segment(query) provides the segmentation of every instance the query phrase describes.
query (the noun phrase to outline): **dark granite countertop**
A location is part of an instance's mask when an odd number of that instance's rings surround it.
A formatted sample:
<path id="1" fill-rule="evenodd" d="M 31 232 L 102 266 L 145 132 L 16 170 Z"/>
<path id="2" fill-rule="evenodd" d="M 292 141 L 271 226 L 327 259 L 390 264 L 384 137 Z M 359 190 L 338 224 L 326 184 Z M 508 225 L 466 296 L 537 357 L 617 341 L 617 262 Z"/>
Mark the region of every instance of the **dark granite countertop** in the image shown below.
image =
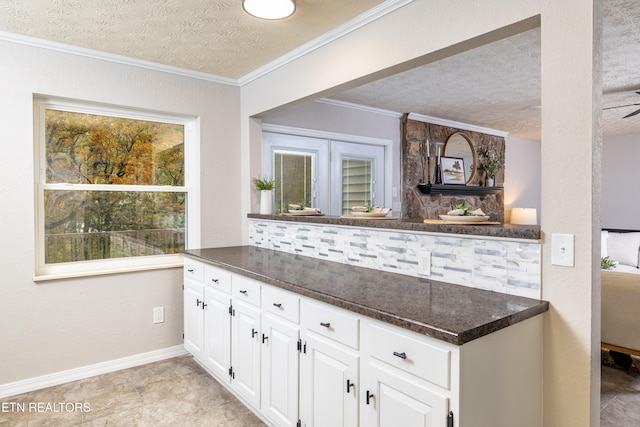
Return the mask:
<path id="1" fill-rule="evenodd" d="M 547 311 L 548 302 L 391 273 L 250 246 L 186 250 L 185 255 L 280 288 L 451 343 L 460 345 Z"/>
<path id="2" fill-rule="evenodd" d="M 285 221 L 348 226 L 378 228 L 396 230 L 458 234 L 509 238 L 535 240 L 540 240 L 540 226 L 534 225 L 518 225 L 504 224 L 496 225 L 441 224 L 425 223 L 418 219 L 383 219 L 352 219 L 333 216 L 299 216 L 254 214 L 250 213 L 247 218 L 254 219 Z"/>

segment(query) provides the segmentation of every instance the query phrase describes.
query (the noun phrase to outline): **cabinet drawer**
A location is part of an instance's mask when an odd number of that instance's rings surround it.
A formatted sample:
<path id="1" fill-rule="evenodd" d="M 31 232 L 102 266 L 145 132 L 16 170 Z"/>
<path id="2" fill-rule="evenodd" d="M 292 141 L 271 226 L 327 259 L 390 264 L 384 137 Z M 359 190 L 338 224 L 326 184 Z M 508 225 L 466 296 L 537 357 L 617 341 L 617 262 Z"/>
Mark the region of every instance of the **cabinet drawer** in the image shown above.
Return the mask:
<path id="1" fill-rule="evenodd" d="M 188 277 L 199 282 L 203 282 L 204 274 L 204 264 L 190 259 L 185 257 L 183 264 L 184 270 L 184 277 Z"/>
<path id="2" fill-rule="evenodd" d="M 210 286 L 226 293 L 231 293 L 231 273 L 222 269 L 213 266 L 207 265 L 204 268 L 204 283 L 208 286 Z"/>
<path id="3" fill-rule="evenodd" d="M 302 300 L 301 305 L 301 320 L 302 326 L 319 334 L 356 349 L 359 347 L 359 318 L 344 311 L 325 304 L 311 302 L 307 300 Z"/>
<path id="4" fill-rule="evenodd" d="M 405 331 L 390 325 L 385 325 L 366 321 L 363 327 L 363 351 L 373 357 L 446 389 L 450 389 L 451 355 L 451 350 L 437 344 L 428 342 L 431 338 L 414 333 Z"/>
<path id="5" fill-rule="evenodd" d="M 232 297 L 236 299 L 244 301 L 259 307 L 261 300 L 261 286 L 260 282 L 238 275 L 232 275 Z"/>
<path id="6" fill-rule="evenodd" d="M 295 323 L 299 323 L 299 298 L 297 295 L 268 286 L 263 286 L 262 291 L 262 304 L 263 310 L 269 312 Z"/>

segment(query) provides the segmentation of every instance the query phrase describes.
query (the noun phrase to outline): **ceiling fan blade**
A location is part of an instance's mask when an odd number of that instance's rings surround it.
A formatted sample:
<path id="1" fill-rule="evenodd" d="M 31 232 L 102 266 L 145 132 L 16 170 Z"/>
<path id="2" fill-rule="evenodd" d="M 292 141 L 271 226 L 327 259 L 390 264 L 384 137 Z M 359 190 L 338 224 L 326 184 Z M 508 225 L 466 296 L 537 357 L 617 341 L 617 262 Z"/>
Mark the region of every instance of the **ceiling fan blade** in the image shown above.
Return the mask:
<path id="1" fill-rule="evenodd" d="M 624 118 L 626 118 L 634 116 L 638 114 L 640 114 L 640 109 L 637 110 L 623 117 Z"/>

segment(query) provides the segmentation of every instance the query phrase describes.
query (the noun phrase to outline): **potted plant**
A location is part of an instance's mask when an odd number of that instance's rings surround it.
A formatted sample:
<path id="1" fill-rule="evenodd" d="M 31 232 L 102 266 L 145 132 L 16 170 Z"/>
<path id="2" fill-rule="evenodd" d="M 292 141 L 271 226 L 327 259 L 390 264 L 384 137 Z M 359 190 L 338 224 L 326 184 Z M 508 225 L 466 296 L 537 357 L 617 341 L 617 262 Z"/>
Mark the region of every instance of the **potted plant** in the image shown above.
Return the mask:
<path id="1" fill-rule="evenodd" d="M 490 154 L 488 148 L 480 147 L 477 152 L 481 158 L 482 158 L 478 167 L 481 171 L 485 173 L 485 186 L 494 186 L 494 176 L 497 171 L 501 169 L 502 165 L 500 161 L 494 157 L 494 155 Z"/>
<path id="2" fill-rule="evenodd" d="M 252 181 L 255 186 L 260 192 L 260 214 L 273 214 L 273 190 L 275 186 L 275 180 L 265 176 L 266 177 L 260 178 L 253 178 Z"/>

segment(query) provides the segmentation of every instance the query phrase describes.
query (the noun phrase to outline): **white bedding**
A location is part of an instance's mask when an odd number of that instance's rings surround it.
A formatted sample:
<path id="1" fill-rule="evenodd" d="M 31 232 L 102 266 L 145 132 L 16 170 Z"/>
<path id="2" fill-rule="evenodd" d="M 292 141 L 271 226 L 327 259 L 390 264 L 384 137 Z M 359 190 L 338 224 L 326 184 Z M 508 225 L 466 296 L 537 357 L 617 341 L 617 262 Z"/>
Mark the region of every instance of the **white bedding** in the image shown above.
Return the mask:
<path id="1" fill-rule="evenodd" d="M 605 271 L 620 272 L 627 273 L 640 274 L 640 268 L 636 268 L 628 265 L 623 264 L 619 264 L 614 268 Z"/>

